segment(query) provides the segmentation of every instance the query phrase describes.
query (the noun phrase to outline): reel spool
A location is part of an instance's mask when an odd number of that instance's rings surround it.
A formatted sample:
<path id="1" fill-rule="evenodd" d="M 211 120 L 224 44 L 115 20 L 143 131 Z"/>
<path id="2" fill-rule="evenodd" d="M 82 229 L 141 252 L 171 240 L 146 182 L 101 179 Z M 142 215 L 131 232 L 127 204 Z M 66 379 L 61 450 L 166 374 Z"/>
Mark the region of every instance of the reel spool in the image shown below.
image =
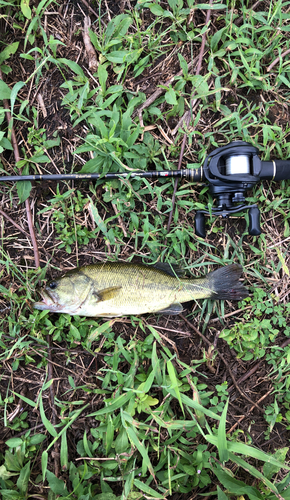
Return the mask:
<path id="1" fill-rule="evenodd" d="M 225 158 L 226 168 L 226 174 L 227 176 L 236 175 L 245 175 L 250 174 L 250 159 L 248 155 L 232 155 Z"/>

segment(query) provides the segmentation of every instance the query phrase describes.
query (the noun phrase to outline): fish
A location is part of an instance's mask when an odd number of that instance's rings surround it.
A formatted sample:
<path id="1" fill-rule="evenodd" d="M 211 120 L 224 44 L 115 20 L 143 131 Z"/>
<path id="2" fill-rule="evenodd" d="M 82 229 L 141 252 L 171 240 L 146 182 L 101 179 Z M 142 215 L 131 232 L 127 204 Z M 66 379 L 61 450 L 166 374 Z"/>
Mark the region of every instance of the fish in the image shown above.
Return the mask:
<path id="1" fill-rule="evenodd" d="M 35 309 L 81 316 L 111 318 L 132 315 L 136 316 L 148 313 L 155 313 L 177 315 L 183 311 L 182 303 L 198 299 L 229 300 L 241 300 L 248 295 L 248 291 L 239 281 L 242 271 L 242 267 L 236 263 L 217 269 L 200 278 L 192 278 L 180 277 L 177 268 L 168 264 L 152 265 L 107 261 L 77 268 L 54 280 L 47 283 L 45 287 L 39 290 L 42 300 L 33 304 Z"/>

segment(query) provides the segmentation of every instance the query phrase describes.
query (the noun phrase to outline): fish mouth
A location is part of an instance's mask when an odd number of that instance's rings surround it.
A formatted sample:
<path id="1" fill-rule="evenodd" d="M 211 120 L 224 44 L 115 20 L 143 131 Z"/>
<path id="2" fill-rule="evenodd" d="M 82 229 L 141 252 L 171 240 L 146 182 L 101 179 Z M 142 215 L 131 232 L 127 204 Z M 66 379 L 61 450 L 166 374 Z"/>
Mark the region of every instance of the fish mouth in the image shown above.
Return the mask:
<path id="1" fill-rule="evenodd" d="M 51 311 L 58 312 L 61 307 L 56 301 L 54 297 L 52 297 L 48 291 L 41 289 L 38 292 L 43 300 L 38 302 L 33 303 L 33 307 L 34 309 L 43 310 L 47 310 Z"/>

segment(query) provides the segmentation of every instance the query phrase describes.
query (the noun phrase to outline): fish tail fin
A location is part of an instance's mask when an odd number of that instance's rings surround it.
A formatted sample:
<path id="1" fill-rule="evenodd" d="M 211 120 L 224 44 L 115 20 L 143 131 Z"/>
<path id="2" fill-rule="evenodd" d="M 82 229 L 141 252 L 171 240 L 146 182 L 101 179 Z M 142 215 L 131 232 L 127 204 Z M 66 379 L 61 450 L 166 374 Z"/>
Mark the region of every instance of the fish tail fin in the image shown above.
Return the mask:
<path id="1" fill-rule="evenodd" d="M 238 281 L 242 273 L 242 266 L 237 264 L 233 264 L 218 269 L 212 272 L 207 275 L 208 287 L 212 290 L 212 294 L 210 298 L 214 300 L 241 300 L 249 295 L 248 290 Z"/>

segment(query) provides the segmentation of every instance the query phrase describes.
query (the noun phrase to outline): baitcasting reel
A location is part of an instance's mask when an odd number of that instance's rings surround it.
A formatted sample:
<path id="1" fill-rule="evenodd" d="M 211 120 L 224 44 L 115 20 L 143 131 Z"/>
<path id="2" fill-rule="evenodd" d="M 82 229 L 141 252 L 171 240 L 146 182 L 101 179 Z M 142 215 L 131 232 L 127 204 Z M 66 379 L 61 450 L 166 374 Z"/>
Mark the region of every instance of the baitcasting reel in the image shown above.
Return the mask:
<path id="1" fill-rule="evenodd" d="M 211 211 L 212 214 L 227 217 L 235 213 L 248 210 L 249 218 L 249 235 L 258 235 L 261 233 L 260 224 L 260 213 L 257 205 L 248 205 L 244 204 L 246 191 L 252 189 L 255 184 L 263 179 L 275 180 L 290 179 L 290 160 L 261 161 L 258 156 L 258 149 L 246 142 L 240 141 L 232 142 L 227 145 L 216 149 L 207 157 L 203 166 L 201 178 L 208 181 L 209 185 L 209 190 L 216 201 L 216 206 Z M 205 214 L 210 214 L 209 210 L 197 210 L 195 218 L 195 231 L 198 236 L 205 238 Z"/>

